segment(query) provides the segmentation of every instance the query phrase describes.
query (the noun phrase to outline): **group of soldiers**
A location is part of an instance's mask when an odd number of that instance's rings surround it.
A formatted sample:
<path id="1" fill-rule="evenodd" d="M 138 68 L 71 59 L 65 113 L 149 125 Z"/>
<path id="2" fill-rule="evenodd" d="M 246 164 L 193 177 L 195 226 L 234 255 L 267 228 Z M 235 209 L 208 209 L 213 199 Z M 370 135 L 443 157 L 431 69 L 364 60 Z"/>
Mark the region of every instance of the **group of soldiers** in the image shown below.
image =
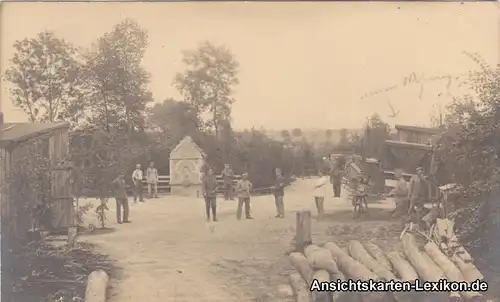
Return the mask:
<path id="1" fill-rule="evenodd" d="M 117 223 L 130 223 L 129 216 L 129 207 L 127 195 L 127 187 L 124 173 L 120 173 L 118 177 L 112 182 L 114 188 L 116 203 L 116 207 Z M 158 198 L 158 184 L 159 176 L 158 171 L 155 167 L 153 162 L 151 161 L 146 171 L 146 180 L 149 198 Z M 133 189 L 134 199 L 134 203 L 138 202 L 145 202 L 143 195 L 143 184 L 144 174 L 140 164 L 137 164 L 135 169 L 132 174 Z M 123 216 L 121 215 L 123 210 Z"/>
<path id="2" fill-rule="evenodd" d="M 394 197 L 395 205 L 395 209 L 393 213 L 393 217 L 406 217 L 407 219 L 418 223 L 428 212 L 424 206 L 425 203 L 431 199 L 431 186 L 429 178 L 425 176 L 423 167 L 416 167 L 416 173 L 412 175 L 410 180 L 408 183 L 404 178 L 402 169 L 396 169 L 395 174 L 397 181 L 395 188 L 388 194 Z"/>
<path id="3" fill-rule="evenodd" d="M 202 194 L 205 201 L 206 209 L 206 217 L 207 221 L 217 221 L 217 193 L 219 186 L 213 168 L 205 168 L 203 172 L 202 181 Z M 245 172 L 241 175 L 241 179 L 237 181 L 234 191 L 237 194 L 238 202 L 236 213 L 236 219 L 241 220 L 244 206 L 245 218 L 248 219 L 252 219 L 250 203 L 251 193 L 253 186 L 248 177 L 248 173 Z M 284 218 L 285 213 L 284 208 L 284 194 L 285 180 L 280 169 L 275 169 L 276 179 L 273 191 L 277 213 L 276 218 Z M 235 175 L 229 164 L 225 164 L 221 174 L 223 185 L 224 200 L 234 200 L 233 191 L 233 183 Z"/>

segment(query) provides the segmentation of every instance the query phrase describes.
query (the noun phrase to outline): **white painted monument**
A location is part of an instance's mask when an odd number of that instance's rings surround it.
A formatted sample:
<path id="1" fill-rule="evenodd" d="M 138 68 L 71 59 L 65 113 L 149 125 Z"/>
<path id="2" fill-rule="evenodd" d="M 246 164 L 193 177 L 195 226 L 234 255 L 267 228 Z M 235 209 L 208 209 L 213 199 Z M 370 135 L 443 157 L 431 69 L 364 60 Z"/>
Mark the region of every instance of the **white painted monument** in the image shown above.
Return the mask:
<path id="1" fill-rule="evenodd" d="M 173 195 L 192 196 L 197 196 L 200 194 L 201 190 L 202 175 L 201 170 L 204 163 L 205 154 L 199 146 L 193 141 L 191 137 L 185 136 L 181 141 L 170 153 L 170 180 L 171 192 Z"/>

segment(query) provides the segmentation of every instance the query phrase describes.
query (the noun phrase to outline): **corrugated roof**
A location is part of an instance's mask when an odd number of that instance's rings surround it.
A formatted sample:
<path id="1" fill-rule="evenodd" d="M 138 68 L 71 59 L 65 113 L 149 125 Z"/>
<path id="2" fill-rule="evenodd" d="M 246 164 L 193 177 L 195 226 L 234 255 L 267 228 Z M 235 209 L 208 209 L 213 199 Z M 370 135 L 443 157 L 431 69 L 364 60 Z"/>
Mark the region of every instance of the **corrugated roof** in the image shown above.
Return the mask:
<path id="1" fill-rule="evenodd" d="M 6 123 L 0 126 L 0 147 L 3 147 L 9 144 L 24 141 L 47 133 L 58 129 L 65 128 L 69 128 L 69 123 L 63 122 L 59 122 L 57 123 Z"/>
<path id="2" fill-rule="evenodd" d="M 443 130 L 438 128 L 434 128 L 415 126 L 399 125 L 395 125 L 395 129 L 400 130 L 406 130 L 416 132 L 426 133 L 433 134 L 437 134 L 443 132 Z"/>

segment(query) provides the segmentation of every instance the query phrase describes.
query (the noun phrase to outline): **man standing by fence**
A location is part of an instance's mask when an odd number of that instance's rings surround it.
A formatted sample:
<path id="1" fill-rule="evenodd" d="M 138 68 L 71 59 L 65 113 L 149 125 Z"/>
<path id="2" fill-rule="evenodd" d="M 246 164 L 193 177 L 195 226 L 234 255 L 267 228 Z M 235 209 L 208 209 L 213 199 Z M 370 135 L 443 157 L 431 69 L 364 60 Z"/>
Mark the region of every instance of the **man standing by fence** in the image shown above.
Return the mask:
<path id="1" fill-rule="evenodd" d="M 128 219 L 129 215 L 129 207 L 127 195 L 126 184 L 125 180 L 124 173 L 120 173 L 118 177 L 112 182 L 114 188 L 116 203 L 116 215 L 118 224 L 125 223 L 131 223 Z M 123 221 L 122 218 L 122 209 L 123 211 Z"/>
<path id="2" fill-rule="evenodd" d="M 147 169 L 146 174 L 146 178 L 148 186 L 148 192 L 149 198 L 157 198 L 158 196 L 158 187 L 157 189 L 159 177 L 157 169 L 154 166 L 154 162 L 151 161 L 149 166 Z"/>
<path id="3" fill-rule="evenodd" d="M 238 195 L 237 220 L 241 220 L 242 211 L 243 203 L 245 206 L 245 211 L 246 219 L 253 219 L 250 214 L 250 195 L 252 188 L 252 184 L 248 179 L 248 175 L 247 173 L 243 173 L 241 177 L 241 180 L 239 180 L 236 186 L 236 191 Z"/>
<path id="4" fill-rule="evenodd" d="M 282 175 L 281 169 L 277 168 L 275 169 L 276 179 L 275 184 L 273 190 L 274 195 L 277 214 L 274 218 L 280 218 L 280 219 L 284 218 L 285 214 L 284 209 L 284 193 L 285 181 L 283 176 Z"/>
<path id="5" fill-rule="evenodd" d="M 230 168 L 229 164 L 225 164 L 222 172 L 222 176 L 224 185 L 224 196 L 225 200 L 233 200 L 233 185 L 234 173 L 232 169 Z"/>
<path id="6" fill-rule="evenodd" d="M 202 189 L 202 193 L 205 200 L 207 221 L 210 221 L 210 214 L 212 214 L 212 219 L 214 222 L 217 221 L 216 203 L 217 185 L 217 180 L 215 175 L 213 169 L 209 168 L 206 175 L 203 176 Z"/>
<path id="7" fill-rule="evenodd" d="M 134 202 L 137 202 L 138 197 L 140 202 L 144 202 L 142 191 L 143 172 L 141 169 L 141 165 L 137 163 L 136 168 L 132 174 L 132 179 L 134 187 Z"/>

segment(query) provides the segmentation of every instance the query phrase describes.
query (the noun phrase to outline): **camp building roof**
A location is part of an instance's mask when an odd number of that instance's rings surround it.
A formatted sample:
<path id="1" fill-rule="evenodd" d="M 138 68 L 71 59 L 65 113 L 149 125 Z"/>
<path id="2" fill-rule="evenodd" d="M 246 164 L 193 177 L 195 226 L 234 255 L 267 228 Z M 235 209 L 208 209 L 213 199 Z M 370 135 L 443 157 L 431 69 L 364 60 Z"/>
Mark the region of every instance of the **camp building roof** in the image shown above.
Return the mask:
<path id="1" fill-rule="evenodd" d="M 415 132 L 433 134 L 437 134 L 443 132 L 443 130 L 438 128 L 434 128 L 415 126 L 399 125 L 395 125 L 395 129 L 398 130 L 408 131 Z"/>
<path id="2" fill-rule="evenodd" d="M 57 123 L 6 123 L 0 126 L 0 147 L 4 147 L 8 145 L 13 143 L 17 143 L 31 139 L 41 135 L 43 135 L 59 129 L 69 128 L 69 124 L 65 122 L 59 122 Z"/>

